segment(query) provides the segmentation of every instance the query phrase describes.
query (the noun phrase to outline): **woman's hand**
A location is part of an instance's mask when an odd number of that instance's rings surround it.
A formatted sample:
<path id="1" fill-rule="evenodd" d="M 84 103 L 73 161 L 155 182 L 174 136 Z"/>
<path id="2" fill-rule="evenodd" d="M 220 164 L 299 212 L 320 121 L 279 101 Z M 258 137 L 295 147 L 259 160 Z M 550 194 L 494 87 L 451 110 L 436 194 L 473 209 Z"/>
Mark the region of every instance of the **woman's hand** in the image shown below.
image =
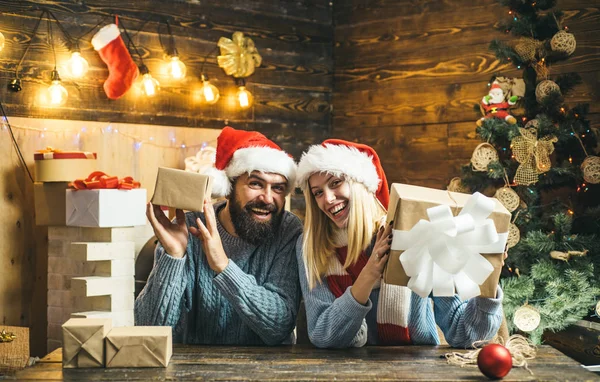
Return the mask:
<path id="1" fill-rule="evenodd" d="M 352 294 L 356 301 L 364 305 L 368 300 L 371 292 L 375 284 L 381 277 L 389 256 L 392 239 L 392 226 L 391 222 L 388 226 L 383 226 L 378 230 L 374 246 L 368 261 L 357 278 L 351 290 Z"/>

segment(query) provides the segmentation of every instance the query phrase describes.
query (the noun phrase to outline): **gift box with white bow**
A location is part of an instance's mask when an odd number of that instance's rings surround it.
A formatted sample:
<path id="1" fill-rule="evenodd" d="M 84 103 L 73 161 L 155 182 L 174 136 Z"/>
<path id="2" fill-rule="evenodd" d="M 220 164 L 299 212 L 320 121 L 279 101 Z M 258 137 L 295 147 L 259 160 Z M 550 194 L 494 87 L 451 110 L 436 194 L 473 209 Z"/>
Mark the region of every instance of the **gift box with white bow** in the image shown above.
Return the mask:
<path id="1" fill-rule="evenodd" d="M 392 184 L 387 221 L 394 221 L 392 248 L 384 276 L 385 283 L 406 286 L 422 297 L 431 295 L 438 296 L 452 296 L 457 293 L 463 300 L 477 296 L 495 298 L 511 216 L 510 212 L 497 200 L 478 193 L 471 195 L 402 184 Z"/>

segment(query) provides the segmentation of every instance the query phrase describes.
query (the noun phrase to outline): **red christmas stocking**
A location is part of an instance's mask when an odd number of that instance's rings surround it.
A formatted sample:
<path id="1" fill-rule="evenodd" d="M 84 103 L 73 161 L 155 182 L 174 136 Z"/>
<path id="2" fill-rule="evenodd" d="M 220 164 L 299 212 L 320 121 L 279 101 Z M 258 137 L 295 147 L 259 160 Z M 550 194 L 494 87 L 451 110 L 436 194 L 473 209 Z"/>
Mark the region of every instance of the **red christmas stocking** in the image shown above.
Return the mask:
<path id="1" fill-rule="evenodd" d="M 139 74 L 139 70 L 137 66 L 134 62 L 120 35 L 121 34 L 116 24 L 109 24 L 96 33 L 92 40 L 92 44 L 104 62 L 108 67 L 109 75 L 103 86 L 106 94 L 109 99 L 117 99 L 127 92 Z"/>

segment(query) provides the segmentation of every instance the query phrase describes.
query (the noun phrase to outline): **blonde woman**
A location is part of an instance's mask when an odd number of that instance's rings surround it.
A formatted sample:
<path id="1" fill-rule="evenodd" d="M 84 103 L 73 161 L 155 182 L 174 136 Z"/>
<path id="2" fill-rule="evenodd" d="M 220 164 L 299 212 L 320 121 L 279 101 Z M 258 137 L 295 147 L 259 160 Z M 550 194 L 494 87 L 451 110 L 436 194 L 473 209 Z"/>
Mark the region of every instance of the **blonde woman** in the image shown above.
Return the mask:
<path id="1" fill-rule="evenodd" d="M 389 199 L 388 185 L 377 154 L 370 146 L 332 139 L 311 147 L 302 157 L 298 167 L 298 184 L 305 194 L 306 212 L 303 237 L 298 240 L 297 249 L 301 285 L 306 309 L 309 338 L 315 346 L 326 348 L 359 347 L 365 345 L 436 345 L 440 343 L 435 324 L 441 328 L 448 343 L 455 347 L 469 347 L 474 341 L 490 339 L 495 335 L 502 321 L 502 291 L 498 287 L 496 299 L 478 297 L 462 302 L 458 296 L 422 298 L 404 287 L 385 284 L 382 279 L 382 273 L 389 257 L 392 234 L 391 226 L 383 223 Z"/>

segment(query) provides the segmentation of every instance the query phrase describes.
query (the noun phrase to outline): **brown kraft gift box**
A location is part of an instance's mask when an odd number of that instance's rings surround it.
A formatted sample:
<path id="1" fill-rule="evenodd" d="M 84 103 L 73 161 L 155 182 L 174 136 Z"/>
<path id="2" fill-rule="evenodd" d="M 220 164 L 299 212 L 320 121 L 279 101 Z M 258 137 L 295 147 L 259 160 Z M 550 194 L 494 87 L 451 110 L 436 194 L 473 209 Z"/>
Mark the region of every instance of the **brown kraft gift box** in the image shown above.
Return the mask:
<path id="1" fill-rule="evenodd" d="M 460 193 L 402 184 L 391 184 L 390 200 L 387 218 L 388 223 L 393 220 L 393 230 L 408 231 L 422 219 L 428 220 L 427 209 L 440 205 L 448 205 L 455 216 L 460 212 L 471 195 Z M 492 265 L 494 270 L 480 287 L 481 297 L 495 298 L 501 270 L 502 268 L 503 252 L 499 253 L 482 254 Z M 407 286 L 409 279 L 404 270 L 400 261 L 398 260 L 403 251 L 399 250 L 392 250 L 384 274 L 384 282 L 394 285 Z M 498 233 L 504 233 L 508 231 L 511 214 L 498 200 L 494 199 L 496 206 L 488 218 L 493 220 Z"/>
<path id="2" fill-rule="evenodd" d="M 43 226 L 66 226 L 66 214 L 65 205 L 66 191 L 68 188 L 68 182 L 34 182 L 34 195 L 35 215 L 36 225 Z"/>
<path id="3" fill-rule="evenodd" d="M 7 372 L 13 372 L 24 368 L 26 367 L 30 357 L 29 338 L 29 328 L 25 327 L 4 326 L 0 326 L 0 335 L 6 342 L 0 339 L 0 374 Z"/>
<path id="4" fill-rule="evenodd" d="M 167 367 L 172 355 L 172 328 L 169 326 L 136 326 L 134 327 L 121 327 L 112 329 L 106 338 L 106 368 L 119 367 Z"/>
<path id="5" fill-rule="evenodd" d="M 62 326 L 63 332 L 63 368 L 97 368 L 104 367 L 105 363 L 105 351 L 104 340 L 112 326 L 112 320 L 108 318 L 95 319 L 89 318 L 71 318 Z"/>
<path id="6" fill-rule="evenodd" d="M 154 193 L 151 202 L 156 205 L 170 207 L 185 210 L 202 212 L 205 195 L 210 198 L 212 187 L 212 178 L 209 176 L 176 169 L 159 167 Z"/>

